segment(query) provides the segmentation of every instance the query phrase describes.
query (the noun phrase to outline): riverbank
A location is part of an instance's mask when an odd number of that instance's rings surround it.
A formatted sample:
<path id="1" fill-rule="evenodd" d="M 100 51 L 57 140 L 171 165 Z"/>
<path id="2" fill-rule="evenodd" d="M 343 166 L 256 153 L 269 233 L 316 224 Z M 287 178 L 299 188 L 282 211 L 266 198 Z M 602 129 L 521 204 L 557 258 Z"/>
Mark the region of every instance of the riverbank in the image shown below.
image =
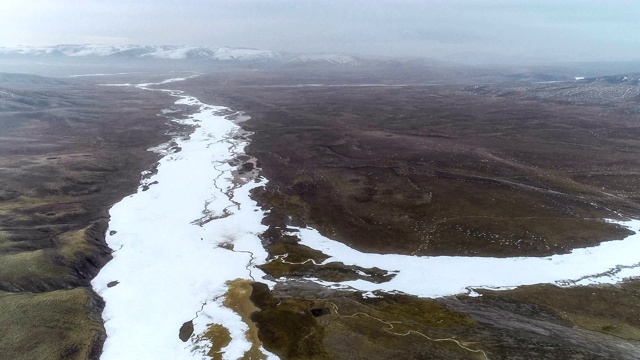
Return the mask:
<path id="1" fill-rule="evenodd" d="M 159 94 L 147 94 L 135 89 L 115 89 L 98 86 L 88 81 L 71 81 L 15 74 L 8 83 L 2 83 L 0 142 L 0 233 L 0 324 L 4 330 L 0 343 L 0 352 L 3 357 L 14 359 L 56 358 L 75 359 L 98 359 L 106 336 L 101 317 L 104 302 L 91 288 L 90 281 L 112 256 L 104 238 L 109 216 L 107 210 L 124 197 L 136 191 L 140 180 L 140 172 L 158 160 L 157 155 L 146 150 L 168 139 L 167 133 L 182 131 L 179 126 L 168 124 L 156 115 L 158 109 L 171 105 L 170 97 Z"/>

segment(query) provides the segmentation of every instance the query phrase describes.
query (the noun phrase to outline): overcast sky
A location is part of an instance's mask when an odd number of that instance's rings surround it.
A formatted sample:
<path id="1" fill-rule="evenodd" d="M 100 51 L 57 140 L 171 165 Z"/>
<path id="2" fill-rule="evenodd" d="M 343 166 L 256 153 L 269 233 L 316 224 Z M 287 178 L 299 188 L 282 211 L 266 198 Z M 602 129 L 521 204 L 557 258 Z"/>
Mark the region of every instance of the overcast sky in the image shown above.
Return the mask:
<path id="1" fill-rule="evenodd" d="M 383 0 L 234 0 L 0 0 L 0 45 L 48 45 L 78 43 L 199 45 L 245 47 L 300 52 L 335 52 L 391 56 L 421 56 L 452 60 L 464 59 L 469 62 L 500 61 L 561 61 L 640 60 L 640 0 L 449 0 L 397 1 Z"/>

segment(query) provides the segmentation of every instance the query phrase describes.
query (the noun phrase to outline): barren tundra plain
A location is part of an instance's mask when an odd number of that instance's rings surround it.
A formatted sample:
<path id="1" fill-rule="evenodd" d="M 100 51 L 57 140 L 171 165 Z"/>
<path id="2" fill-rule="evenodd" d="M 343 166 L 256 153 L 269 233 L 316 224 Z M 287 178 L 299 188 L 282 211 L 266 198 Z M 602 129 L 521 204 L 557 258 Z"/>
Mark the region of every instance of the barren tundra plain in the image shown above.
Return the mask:
<path id="1" fill-rule="evenodd" d="M 311 231 L 365 255 L 378 254 L 420 259 L 451 257 L 465 269 L 461 276 L 474 277 L 474 269 L 462 265 L 466 259 L 549 259 L 585 249 L 598 261 L 598 245 L 627 238 L 640 229 L 621 226 L 627 220 L 640 218 L 640 86 L 612 77 L 550 83 L 510 80 L 493 72 L 483 77 L 450 72 L 435 79 L 421 72 L 383 73 L 350 69 L 219 70 L 155 87 L 179 90 L 204 102 L 243 112 L 241 126 L 248 141 L 243 156 L 230 164 L 239 174 L 258 170 L 251 196 L 264 215 L 258 238 L 266 256 L 254 261 L 257 277 L 229 283 L 224 305 L 247 322 L 246 340 L 253 344 L 243 358 L 326 359 L 640 359 L 640 279 L 616 275 L 637 267 L 640 259 L 583 282 L 579 279 L 490 288 L 479 284 L 448 296 L 422 297 L 384 286 L 403 275 L 392 268 L 358 265 L 322 249 L 303 238 Z M 194 133 L 194 127 L 173 122 L 160 111 L 171 108 L 171 117 L 185 117 L 195 112 L 194 106 L 176 106 L 171 94 L 128 86 L 100 86 L 104 83 L 133 84 L 158 82 L 180 75 L 166 73 L 74 78 L 49 78 L 21 75 L 2 75 L 0 83 L 0 165 L 2 173 L 0 213 L 0 320 L 3 330 L 0 357 L 11 359 L 99 359 L 107 336 L 102 313 L 105 304 L 90 282 L 114 254 L 106 242 L 110 208 L 125 197 L 143 191 L 141 173 L 152 174 L 161 155 L 148 149 Z M 176 339 L 198 338 L 205 348 L 202 358 L 225 359 L 231 330 L 214 323 L 199 334 L 186 318 L 183 326 L 173 329 Z M 448 281 L 439 271 L 417 269 L 416 286 L 425 288 Z M 367 290 L 359 290 L 355 282 L 365 282 Z M 515 276 L 530 277 L 522 268 Z M 494 273 L 511 271 L 497 266 Z"/>

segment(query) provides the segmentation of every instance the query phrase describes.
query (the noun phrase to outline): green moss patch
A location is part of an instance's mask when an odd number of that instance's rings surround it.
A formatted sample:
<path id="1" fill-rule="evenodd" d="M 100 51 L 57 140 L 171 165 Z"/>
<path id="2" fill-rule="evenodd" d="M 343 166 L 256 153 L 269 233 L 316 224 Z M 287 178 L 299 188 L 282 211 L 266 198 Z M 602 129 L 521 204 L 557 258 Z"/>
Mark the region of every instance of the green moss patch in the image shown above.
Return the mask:
<path id="1" fill-rule="evenodd" d="M 97 295 L 87 288 L 77 288 L 70 290 L 62 290 L 36 294 L 32 293 L 12 293 L 0 292 L 0 322 L 2 326 L 2 335 L 0 339 L 0 354 L 7 359 L 84 359 L 98 359 L 106 334 L 100 318 L 100 313 L 103 305 Z"/>

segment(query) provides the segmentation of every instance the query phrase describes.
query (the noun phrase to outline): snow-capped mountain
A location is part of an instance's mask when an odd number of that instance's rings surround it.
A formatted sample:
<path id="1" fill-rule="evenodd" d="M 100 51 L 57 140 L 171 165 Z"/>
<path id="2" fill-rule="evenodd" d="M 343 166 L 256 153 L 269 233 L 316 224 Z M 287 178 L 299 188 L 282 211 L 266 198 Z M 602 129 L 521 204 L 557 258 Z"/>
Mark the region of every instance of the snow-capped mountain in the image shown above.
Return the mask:
<path id="1" fill-rule="evenodd" d="M 171 60 L 203 60 L 229 62 L 251 62 L 288 63 L 298 64 L 303 63 L 321 63 L 337 65 L 360 65 L 362 60 L 349 55 L 331 54 L 323 54 L 305 55 L 277 51 L 246 48 L 215 47 L 205 46 L 160 46 L 126 45 L 115 46 L 111 45 L 57 45 L 46 47 L 18 46 L 14 47 L 0 47 L 0 56 L 30 56 L 34 57 L 111 58 L 147 58 Z"/>
<path id="2" fill-rule="evenodd" d="M 77 57 L 146 57 L 164 59 L 202 59 L 231 61 L 236 60 L 278 60 L 287 57 L 285 53 L 267 50 L 219 47 L 168 46 L 124 45 L 120 46 L 104 45 L 56 45 L 58 46 L 42 47 L 21 46 L 13 47 L 0 47 L 0 55 L 58 56 Z"/>
<path id="3" fill-rule="evenodd" d="M 150 51 L 151 47 L 129 45 L 121 46 L 91 45 L 56 45 L 58 46 L 42 47 L 23 46 L 9 47 L 0 47 L 0 55 L 16 55 L 39 56 L 67 56 L 71 57 L 88 56 L 110 56 L 118 54 L 126 54 L 135 55 L 137 53 L 144 53 Z"/>
<path id="4" fill-rule="evenodd" d="M 152 51 L 139 55 L 142 57 L 149 57 L 163 59 L 203 59 L 225 61 L 262 61 L 279 60 L 287 58 L 287 54 L 275 51 L 241 48 L 215 47 L 168 46 L 158 46 L 152 48 Z"/>

